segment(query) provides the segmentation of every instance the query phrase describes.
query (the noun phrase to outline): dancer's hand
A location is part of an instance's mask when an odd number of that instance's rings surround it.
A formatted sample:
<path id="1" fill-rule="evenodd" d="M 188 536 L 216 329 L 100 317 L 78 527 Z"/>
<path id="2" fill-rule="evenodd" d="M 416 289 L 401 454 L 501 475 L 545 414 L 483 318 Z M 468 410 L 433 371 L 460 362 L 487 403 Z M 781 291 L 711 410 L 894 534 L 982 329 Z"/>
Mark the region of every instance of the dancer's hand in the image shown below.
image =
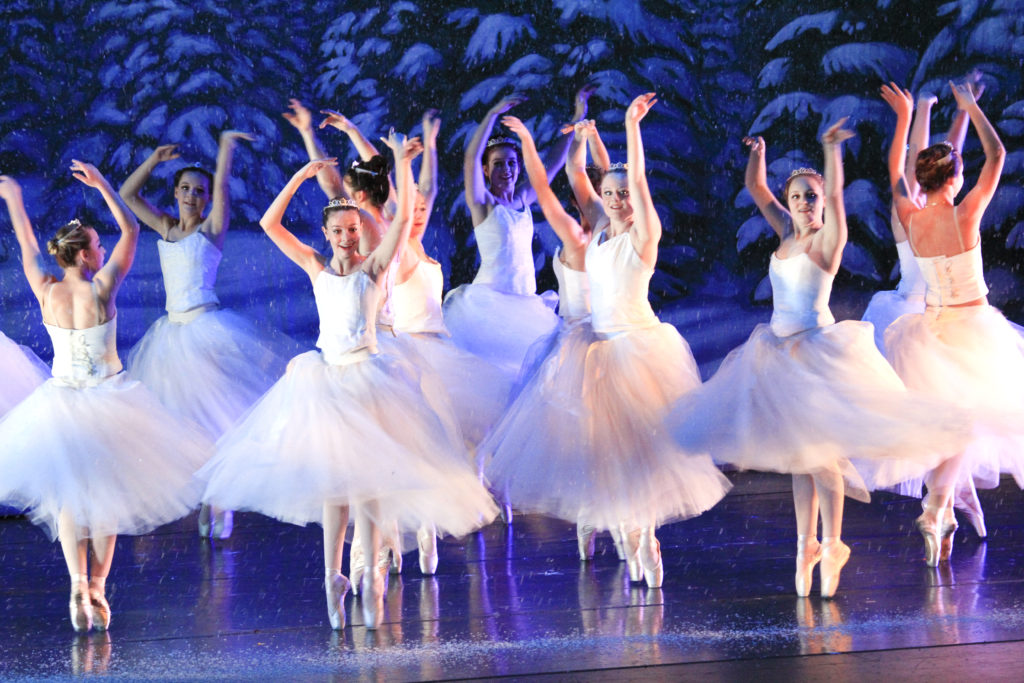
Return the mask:
<path id="1" fill-rule="evenodd" d="M 70 168 L 74 177 L 81 182 L 90 187 L 97 188 L 107 183 L 106 180 L 96 167 L 88 163 L 73 159 Z"/>
<path id="2" fill-rule="evenodd" d="M 320 171 L 328 167 L 337 166 L 337 158 L 335 157 L 311 160 L 295 174 L 305 180 L 315 177 Z"/>
<path id="3" fill-rule="evenodd" d="M 763 158 L 765 156 L 766 144 L 762 136 L 747 136 L 743 138 L 742 142 L 750 148 L 751 153 L 755 154 Z"/>
<path id="4" fill-rule="evenodd" d="M 649 112 L 657 102 L 656 93 L 651 92 L 640 95 L 634 99 L 627 110 L 626 116 L 627 122 L 634 123 L 639 123 Z"/>
<path id="5" fill-rule="evenodd" d="M 584 119 L 577 122 L 563 125 L 560 131 L 563 134 L 574 132 L 577 139 L 585 140 L 596 133 L 596 122 L 592 119 Z"/>
<path id="6" fill-rule="evenodd" d="M 221 133 L 219 139 L 219 144 L 223 146 L 228 144 L 233 145 L 239 140 L 245 140 L 251 142 L 255 140 L 255 138 L 252 134 L 235 130 L 226 130 Z"/>
<path id="7" fill-rule="evenodd" d="M 422 124 L 423 134 L 422 132 L 423 143 L 426 145 L 436 145 L 437 136 L 441 125 L 441 120 L 438 116 L 438 110 L 434 109 L 429 109 L 423 114 Z"/>
<path id="8" fill-rule="evenodd" d="M 18 201 L 22 195 L 20 186 L 14 178 L 6 175 L 0 175 L 0 197 L 6 201 Z"/>
<path id="9" fill-rule="evenodd" d="M 580 121 L 586 116 L 588 109 L 588 102 L 591 95 L 597 90 L 597 83 L 587 83 L 577 91 L 574 102 L 575 108 L 573 121 Z"/>
<path id="10" fill-rule="evenodd" d="M 298 99 L 291 98 L 288 105 L 292 112 L 282 112 L 282 117 L 301 132 L 312 130 L 312 116 L 310 110 L 303 105 Z"/>
<path id="11" fill-rule="evenodd" d="M 157 164 L 179 158 L 181 156 L 177 151 L 178 144 L 159 145 L 151 154 L 150 159 L 156 164 Z"/>
<path id="12" fill-rule="evenodd" d="M 972 105 L 977 105 L 976 99 L 973 87 L 971 83 L 955 83 L 950 80 L 949 84 L 951 88 L 953 95 L 956 100 L 958 108 L 965 111 Z"/>
<path id="13" fill-rule="evenodd" d="M 319 129 L 323 129 L 329 125 L 347 134 L 355 128 L 349 119 L 339 112 L 329 109 L 324 109 L 319 112 L 327 116 L 319 125 Z"/>
<path id="14" fill-rule="evenodd" d="M 497 103 L 490 109 L 490 113 L 495 116 L 503 114 L 512 108 L 528 100 L 528 98 L 524 95 L 520 93 L 514 93 L 504 98 Z"/>
<path id="15" fill-rule="evenodd" d="M 886 84 L 881 87 L 881 96 L 890 106 L 898 116 L 904 116 L 909 119 L 913 111 L 913 98 L 909 91 L 900 87 L 892 81 L 890 84 Z"/>
<path id="16" fill-rule="evenodd" d="M 822 143 L 828 145 L 835 145 L 840 143 L 855 136 L 854 132 L 843 127 L 849 117 L 843 117 L 838 121 L 826 130 L 821 139 Z"/>
<path id="17" fill-rule="evenodd" d="M 523 122 L 519 118 L 509 115 L 501 118 L 501 123 L 518 136 L 523 142 L 532 141 L 532 135 Z"/>

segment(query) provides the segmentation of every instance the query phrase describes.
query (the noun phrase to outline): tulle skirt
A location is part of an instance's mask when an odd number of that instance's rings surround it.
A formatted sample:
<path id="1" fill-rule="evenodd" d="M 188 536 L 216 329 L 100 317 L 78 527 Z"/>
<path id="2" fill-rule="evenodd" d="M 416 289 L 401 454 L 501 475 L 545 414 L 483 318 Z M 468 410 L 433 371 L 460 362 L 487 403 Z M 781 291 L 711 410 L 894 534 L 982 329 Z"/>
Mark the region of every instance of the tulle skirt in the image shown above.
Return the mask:
<path id="1" fill-rule="evenodd" d="M 29 508 L 30 519 L 55 539 L 59 514 L 66 509 L 84 536 L 104 536 L 112 534 L 141 534 L 186 515 L 198 503 L 203 486 L 192 475 L 212 453 L 213 445 L 200 428 L 172 416 L 143 385 L 119 373 L 95 386 L 74 388 L 55 378 L 47 381 L 0 420 L 0 501 L 18 508 Z"/>
<path id="2" fill-rule="evenodd" d="M 411 360 L 421 369 L 431 369 L 447 398 L 467 447 L 474 451 L 504 412 L 508 399 L 511 384 L 506 373 L 481 358 L 458 347 L 450 339 L 433 334 L 407 334 L 403 333 L 394 338 L 394 351 Z M 382 348 L 387 350 L 390 340 L 384 335 L 380 336 L 386 340 Z"/>
<path id="3" fill-rule="evenodd" d="M 443 309 L 445 323 L 452 336 L 452 340 L 457 346 L 478 356 L 503 371 L 510 382 L 515 380 L 529 348 L 533 342 L 558 328 L 559 318 L 543 297 L 535 295 L 517 295 L 500 292 L 485 284 L 467 284 L 452 290 L 445 298 Z"/>
<path id="4" fill-rule="evenodd" d="M 490 459 L 485 470 L 493 488 L 503 493 L 515 508 L 529 512 L 539 512 L 572 521 L 584 521 L 599 529 L 613 529 L 623 522 L 630 526 L 653 526 L 698 515 L 718 502 L 731 486 L 706 455 L 688 456 L 675 446 L 661 425 L 667 406 L 701 382 L 689 347 L 672 325 L 662 324 L 605 338 L 595 335 L 588 322 L 567 326 L 554 350 L 546 357 L 480 451 Z"/>
<path id="5" fill-rule="evenodd" d="M 15 343 L 0 332 L 0 375 L 3 379 L 0 389 L 0 417 L 5 414 L 18 403 L 24 399 L 37 387 L 49 377 L 49 369 L 31 350 Z"/>
<path id="6" fill-rule="evenodd" d="M 891 486 L 920 475 L 957 452 L 969 433 L 969 424 L 951 404 L 908 392 L 875 346 L 869 323 L 846 321 L 778 338 L 767 324 L 757 325 L 747 343 L 728 354 L 717 373 L 699 389 L 683 397 L 671 412 L 666 424 L 686 452 L 711 454 L 715 461 L 745 469 L 796 474 L 840 472 L 844 477 L 846 494 L 859 500 L 869 501 L 869 490 Z"/>
<path id="7" fill-rule="evenodd" d="M 386 529 L 397 523 L 401 531 L 415 531 L 422 523 L 435 523 L 440 533 L 462 535 L 492 520 L 498 510 L 470 466 L 460 435 L 429 404 L 421 387 L 421 374 L 410 362 L 392 354 L 380 353 L 343 365 L 328 365 L 319 352 L 310 351 L 295 358 L 286 373 L 231 431 L 227 432 L 217 444 L 217 455 L 198 474 L 208 482 L 203 501 L 228 509 L 256 511 L 293 524 L 320 522 L 323 504 L 350 505 L 370 515 L 374 522 Z"/>
<path id="8" fill-rule="evenodd" d="M 885 350 L 884 338 L 885 330 L 896 320 L 903 315 L 913 313 L 920 313 L 924 311 L 925 305 L 923 298 L 919 295 L 908 299 L 895 290 L 876 292 L 872 297 L 862 317 L 863 321 L 872 323 L 874 327 L 874 340 L 877 348 L 884 354 Z"/>
<path id="9" fill-rule="evenodd" d="M 974 477 L 976 486 L 990 488 L 998 485 L 1000 473 L 1011 473 L 1020 486 L 1024 487 L 1024 342 L 1015 328 L 994 307 L 986 306 L 931 308 L 920 314 L 903 316 L 890 327 L 886 335 L 887 355 L 893 367 L 909 388 L 944 399 L 956 405 L 973 420 L 974 428 L 965 452 L 961 475 Z"/>
<path id="10" fill-rule="evenodd" d="M 183 324 L 170 321 L 166 315 L 155 322 L 128 355 L 126 365 L 129 376 L 140 381 L 156 394 L 168 409 L 204 427 L 215 440 L 233 425 L 250 406 L 264 394 L 283 373 L 289 358 L 300 351 L 296 344 L 282 335 L 260 331 L 245 318 L 228 310 L 213 310 L 201 313 L 193 320 Z"/>

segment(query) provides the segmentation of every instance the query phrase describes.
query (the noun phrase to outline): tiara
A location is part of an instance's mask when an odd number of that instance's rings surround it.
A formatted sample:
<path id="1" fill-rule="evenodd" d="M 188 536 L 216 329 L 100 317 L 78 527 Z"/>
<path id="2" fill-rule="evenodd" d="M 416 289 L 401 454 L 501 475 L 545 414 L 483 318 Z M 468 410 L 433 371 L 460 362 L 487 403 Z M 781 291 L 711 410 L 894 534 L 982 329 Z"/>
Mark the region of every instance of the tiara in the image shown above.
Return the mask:
<path id="1" fill-rule="evenodd" d="M 74 230 L 79 228 L 83 225 L 77 217 L 67 222 L 66 226 Z"/>
<path id="2" fill-rule="evenodd" d="M 806 167 L 801 167 L 792 171 L 788 177 L 787 182 L 792 179 L 799 176 L 806 176 L 810 175 L 812 176 L 821 177 L 820 173 L 814 169 Z"/>
<path id="3" fill-rule="evenodd" d="M 623 170 L 628 171 L 629 169 L 629 164 L 622 162 L 616 162 L 610 164 L 606 170 L 606 172 L 619 171 Z"/>
<path id="4" fill-rule="evenodd" d="M 486 148 L 488 148 L 499 145 L 510 145 L 517 148 L 520 146 L 516 139 L 507 137 L 491 137 L 486 144 Z"/>
<path id="5" fill-rule="evenodd" d="M 324 210 L 339 208 L 342 209 L 357 209 L 359 208 L 356 202 L 344 197 L 331 199 L 324 208 Z"/>

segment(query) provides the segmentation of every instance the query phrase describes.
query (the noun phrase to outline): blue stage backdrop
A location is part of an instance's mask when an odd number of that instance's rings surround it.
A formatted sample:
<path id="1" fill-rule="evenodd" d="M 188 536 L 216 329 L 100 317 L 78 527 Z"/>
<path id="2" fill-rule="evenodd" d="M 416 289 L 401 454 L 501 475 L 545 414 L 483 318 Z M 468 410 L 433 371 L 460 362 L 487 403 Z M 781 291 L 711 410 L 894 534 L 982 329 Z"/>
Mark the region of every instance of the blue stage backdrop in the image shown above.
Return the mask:
<path id="1" fill-rule="evenodd" d="M 836 291 L 892 289 L 896 256 L 889 229 L 885 153 L 894 117 L 877 95 L 880 84 L 889 80 L 938 95 L 932 131 L 943 135 L 954 109 L 946 82 L 977 68 L 986 87 L 981 102 L 1009 149 L 1002 184 L 982 227 L 992 301 L 1019 319 L 1024 297 L 1018 265 L 1024 238 L 1024 175 L 1023 2 L 955 0 L 933 8 L 897 0 L 851 0 L 824 4 L 733 0 L 568 0 L 458 3 L 436 0 L 346 3 L 190 0 L 46 1 L 7 0 L 0 11 L 0 50 L 5 73 L 0 83 L 0 171 L 20 179 L 36 229 L 44 238 L 76 214 L 109 222 L 97 196 L 71 179 L 67 169 L 72 157 L 95 162 L 116 185 L 160 143 L 178 143 L 186 160 L 213 167 L 218 132 L 229 127 L 252 132 L 259 140 L 239 146 L 234 169 L 232 231 L 258 231 L 257 220 L 288 176 L 306 160 L 298 133 L 280 116 L 292 96 L 316 110 L 329 106 L 346 114 L 372 139 L 394 127 L 416 134 L 422 110 L 435 107 L 441 114 L 441 187 L 427 241 L 453 286 L 471 278 L 477 257 L 461 193 L 462 151 L 475 123 L 498 97 L 517 91 L 530 98 L 514 110 L 546 145 L 571 114 L 574 91 L 587 82 L 598 84 L 590 108 L 615 160 L 624 156 L 623 109 L 637 92 L 656 91 L 660 101 L 643 126 L 653 193 L 667 230 L 652 295 L 664 311 L 689 300 L 722 299 L 743 307 L 770 295 L 763 276 L 772 236 L 743 189 L 744 134 L 762 134 L 768 142 L 771 181 L 777 188 L 793 166 L 821 166 L 818 136 L 830 122 L 847 115 L 859 135 L 846 145 L 847 209 L 852 229 Z M 226 303 L 249 302 L 271 313 L 260 317 L 306 339 L 311 318 L 289 309 L 290 299 L 308 299 L 305 282 L 267 243 L 253 237 L 231 241 L 220 292 Z M 6 216 L 0 219 L 3 331 L 47 354 Z M 154 259 L 144 255 L 121 302 L 146 313 L 122 330 L 122 345 L 133 343 L 160 309 L 162 296 Z M 288 218 L 299 234 L 318 244 L 319 191 L 311 182 L 294 204 Z M 170 208 L 172 163 L 161 166 L 145 192 Z M 554 284 L 547 266 L 555 238 L 542 228 L 535 243 L 541 284 Z M 342 133 L 321 131 L 326 148 L 345 162 L 356 156 Z M 972 132 L 965 148 L 969 184 L 980 163 L 980 146 Z M 139 249 L 156 251 L 148 240 Z"/>

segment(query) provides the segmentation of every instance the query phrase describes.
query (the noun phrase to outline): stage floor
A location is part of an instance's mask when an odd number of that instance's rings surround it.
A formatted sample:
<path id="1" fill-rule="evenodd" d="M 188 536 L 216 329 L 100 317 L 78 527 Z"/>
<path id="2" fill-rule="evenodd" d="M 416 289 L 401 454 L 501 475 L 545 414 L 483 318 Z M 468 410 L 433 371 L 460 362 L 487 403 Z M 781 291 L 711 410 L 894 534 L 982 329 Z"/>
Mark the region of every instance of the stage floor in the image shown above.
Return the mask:
<path id="1" fill-rule="evenodd" d="M 75 635 L 68 620 L 68 580 L 59 547 L 23 519 L 0 519 L 1 679 L 54 680 L 87 673 L 128 680 L 428 680 L 510 677 L 561 680 L 677 680 L 685 678 L 788 680 L 1020 680 L 1024 649 L 1024 494 L 1010 481 L 981 495 L 991 536 L 982 543 L 962 518 L 951 563 L 936 570 L 923 566 L 923 544 L 912 523 L 920 511 L 919 501 L 880 493 L 870 506 L 848 500 L 844 537 L 853 552 L 834 601 L 817 598 L 799 599 L 793 593 L 795 532 L 788 478 L 768 475 L 740 475 L 734 492 L 703 517 L 659 529 L 667 574 L 662 590 L 631 585 L 607 534 L 599 538 L 594 561 L 580 563 L 572 525 L 538 516 L 519 516 L 510 528 L 498 522 L 459 542 L 441 541 L 438 575 L 421 577 L 414 552 L 406 555 L 404 573 L 391 579 L 382 627 L 374 633 L 363 628 L 358 598 L 348 597 L 349 624 L 341 633 L 330 630 L 325 609 L 320 528 L 287 526 L 254 514 L 238 514 L 232 539 L 210 543 L 195 536 L 195 515 L 148 536 L 120 538 L 107 591 L 114 614 L 110 632 Z"/>

